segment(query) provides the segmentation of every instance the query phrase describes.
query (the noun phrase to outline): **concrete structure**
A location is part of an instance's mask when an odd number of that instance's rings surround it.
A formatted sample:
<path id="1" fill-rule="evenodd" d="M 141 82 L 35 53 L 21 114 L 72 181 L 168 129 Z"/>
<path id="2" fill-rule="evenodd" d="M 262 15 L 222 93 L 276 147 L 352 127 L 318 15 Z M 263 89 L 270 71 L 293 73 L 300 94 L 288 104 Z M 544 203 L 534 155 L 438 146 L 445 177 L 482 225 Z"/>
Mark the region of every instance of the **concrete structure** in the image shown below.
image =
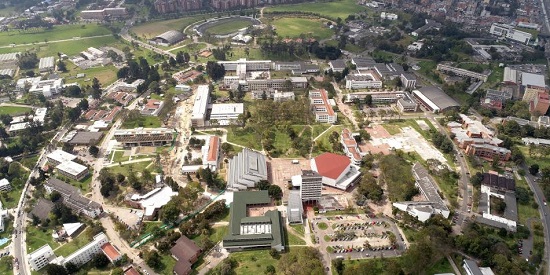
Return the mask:
<path id="1" fill-rule="evenodd" d="M 30 266 L 33 271 L 39 271 L 55 259 L 55 255 L 51 247 L 47 244 L 46 244 L 28 255 L 28 259 L 27 260 Z"/>
<path id="2" fill-rule="evenodd" d="M 418 104 L 417 104 L 406 94 L 407 96 L 403 98 L 399 98 L 396 105 L 398 108 L 400 112 L 417 112 L 418 110 Z"/>
<path id="3" fill-rule="evenodd" d="M 70 263 L 77 265 L 75 266 L 80 266 L 88 262 L 97 254 L 102 253 L 101 247 L 109 242 L 107 236 L 103 233 L 99 233 L 93 237 L 93 240 L 89 243 L 75 252 L 65 258 L 61 261 L 63 265 Z"/>
<path id="4" fill-rule="evenodd" d="M 426 221 L 434 215 L 439 214 L 446 218 L 450 216 L 450 211 L 441 197 L 438 192 L 437 184 L 429 174 L 429 172 L 418 162 L 413 165 L 412 169 L 415 180 L 415 186 L 419 189 L 425 200 L 426 201 L 415 201 L 397 202 L 393 203 L 393 206 L 412 215 L 422 222 Z"/>
<path id="5" fill-rule="evenodd" d="M 512 100 L 513 93 L 512 90 L 508 89 L 509 90 L 503 90 L 499 91 L 499 90 L 488 89 L 486 92 L 486 95 L 484 99 L 482 99 L 481 105 L 488 108 L 491 108 L 499 110 L 502 109 L 504 102 L 508 100 Z"/>
<path id="6" fill-rule="evenodd" d="M 398 19 L 398 15 L 393 13 L 381 12 L 380 18 L 383 19 L 390 20 L 394 21 L 392 20 L 396 20 Z"/>
<path id="7" fill-rule="evenodd" d="M 532 38 L 532 34 L 527 32 L 521 31 L 516 29 L 512 26 L 504 24 L 497 23 L 493 23 L 491 27 L 489 32 L 494 35 L 499 37 L 500 38 L 504 38 L 516 41 L 527 45 Z"/>
<path id="8" fill-rule="evenodd" d="M 246 76 L 247 71 L 269 71 L 272 63 L 271 60 L 247 60 L 244 58 L 234 61 L 218 61 L 219 64 L 223 65 L 226 71 L 235 71 L 237 76 L 244 79 Z"/>
<path id="9" fill-rule="evenodd" d="M 505 67 L 504 70 L 503 79 L 503 83 L 508 84 L 519 84 L 519 72 L 516 70 L 509 67 Z"/>
<path id="10" fill-rule="evenodd" d="M 322 176 L 316 172 L 311 170 L 302 170 L 302 173 L 299 175 L 295 175 L 291 177 L 291 181 L 294 188 L 295 187 L 301 188 L 298 193 L 302 202 L 315 201 L 319 201 L 321 197 L 322 185 Z"/>
<path id="11" fill-rule="evenodd" d="M 4 178 L 1 180 L 0 181 L 0 191 L 7 192 L 9 192 L 12 188 L 10 183 L 8 179 Z"/>
<path id="12" fill-rule="evenodd" d="M 445 72 L 451 72 L 459 76 L 474 78 L 484 82 L 486 82 L 488 78 L 489 74 L 478 73 L 460 68 L 459 68 L 444 64 L 438 64 L 437 66 L 437 70 Z"/>
<path id="13" fill-rule="evenodd" d="M 149 43 L 156 44 L 165 46 L 169 46 L 180 42 L 184 40 L 185 38 L 185 34 L 175 30 L 169 30 L 153 38 Z"/>
<path id="14" fill-rule="evenodd" d="M 170 250 L 172 256 L 177 262 L 173 269 L 174 275 L 186 275 L 190 273 L 192 269 L 192 265 L 198 260 L 198 258 L 202 251 L 193 241 L 189 239 L 185 236 L 181 236 L 176 242 L 176 243 Z"/>
<path id="15" fill-rule="evenodd" d="M 460 105 L 453 99 L 447 95 L 440 89 L 432 86 L 428 86 L 417 90 L 413 90 L 412 94 L 416 102 L 423 107 L 429 111 L 436 113 L 442 112 L 448 110 L 452 108 L 458 108 Z"/>
<path id="16" fill-rule="evenodd" d="M 500 188 L 500 186 L 494 187 L 486 185 L 482 183 L 481 188 L 480 200 L 479 202 L 478 209 L 481 214 L 483 219 L 479 222 L 493 226 L 499 224 L 495 227 L 504 228 L 513 232 L 517 230 L 518 213 L 515 192 Z M 502 216 L 501 215 L 493 214 L 491 210 L 491 197 L 499 198 L 505 202 L 506 207 Z M 496 172 L 492 171 L 490 173 L 499 175 Z"/>
<path id="17" fill-rule="evenodd" d="M 290 224 L 302 224 L 303 222 L 303 208 L 302 201 L 300 193 L 300 191 L 296 190 L 291 190 L 289 193 L 288 201 L 287 206 L 287 223 Z"/>
<path id="18" fill-rule="evenodd" d="M 114 19 L 125 18 L 128 14 L 126 10 L 126 8 L 114 7 L 116 8 L 106 8 L 99 10 L 83 10 L 80 15 L 81 19 L 86 20 L 105 20 Z"/>
<path id="19" fill-rule="evenodd" d="M 236 122 L 239 116 L 244 113 L 244 103 L 226 103 L 224 104 L 212 104 L 210 114 L 210 121 L 216 121 L 218 125 L 224 125 L 222 126 L 230 125 Z"/>
<path id="20" fill-rule="evenodd" d="M 82 196 L 81 195 L 79 190 L 69 184 L 57 179 L 53 178 L 49 178 L 44 187 L 48 193 L 55 191 L 59 192 L 63 198 L 63 204 L 70 208 L 77 214 L 83 214 L 88 216 L 94 218 L 101 214 L 103 211 L 101 205 Z"/>
<path id="21" fill-rule="evenodd" d="M 173 139 L 173 130 L 165 128 L 143 128 L 139 128 L 131 129 L 122 129 L 116 130 L 114 134 L 114 138 L 123 145 L 124 148 L 139 146 L 162 146 L 171 143 Z"/>
<path id="22" fill-rule="evenodd" d="M 57 166 L 56 167 L 57 170 L 59 174 L 65 177 L 79 181 L 86 177 L 89 173 L 88 167 L 85 166 L 80 164 L 73 161 L 68 161 L 62 163 Z"/>
<path id="23" fill-rule="evenodd" d="M 284 92 L 276 90 L 265 90 L 261 91 L 260 90 L 256 91 L 252 91 L 252 95 L 255 100 L 263 99 L 264 95 L 266 99 L 272 99 L 276 102 L 291 101 L 295 100 L 295 96 L 294 92 Z"/>
<path id="24" fill-rule="evenodd" d="M 49 57 L 45 57 L 40 59 L 39 64 L 39 69 L 40 73 L 50 72 L 54 70 L 55 66 L 55 57 L 51 56 Z"/>
<path id="25" fill-rule="evenodd" d="M 550 146 L 550 139 L 529 138 L 528 138 L 522 138 L 523 143 L 526 145 L 535 144 L 533 145 L 540 146 Z"/>
<path id="26" fill-rule="evenodd" d="M 405 73 L 401 73 L 400 79 L 402 83 L 402 87 L 403 87 L 406 89 L 412 89 L 416 88 L 417 79 L 416 77 L 413 73 L 403 72 Z"/>
<path id="27" fill-rule="evenodd" d="M 143 219 L 148 220 L 153 220 L 156 216 L 159 210 L 170 201 L 173 196 L 177 196 L 179 192 L 175 192 L 168 186 L 163 186 L 154 189 L 147 193 L 143 195 L 135 194 L 131 195 L 127 201 L 127 203 L 134 207 L 138 207 L 144 210 L 144 214 Z"/>
<path id="28" fill-rule="evenodd" d="M 525 72 L 521 72 L 521 85 L 527 88 L 533 88 L 544 89 L 546 88 L 545 77 L 544 75 Z"/>
<path id="29" fill-rule="evenodd" d="M 114 263 L 122 259 L 122 253 L 121 255 L 117 248 L 112 245 L 110 242 L 103 244 L 101 247 L 101 249 L 104 255 L 108 258 L 111 263 Z"/>
<path id="30" fill-rule="evenodd" d="M 365 154 L 366 156 L 366 152 L 361 152 L 360 148 L 359 148 L 354 136 L 348 128 L 344 128 L 342 131 L 340 141 L 343 146 L 344 150 L 344 151 L 354 165 L 360 165 L 363 157 Z"/>
<path id="31" fill-rule="evenodd" d="M 178 12 L 178 11 L 182 12 L 203 9 L 203 2 L 199 0 L 154 0 L 154 6 L 157 11 L 162 14 L 167 13 Z"/>
<path id="32" fill-rule="evenodd" d="M 350 159 L 346 156 L 330 153 L 324 153 L 310 160 L 311 169 L 321 175 L 323 184 L 343 190 L 347 190 L 349 187 L 354 185 L 359 179 L 360 174 L 359 167 L 351 163 Z"/>
<path id="33" fill-rule="evenodd" d="M 57 79 L 41 80 L 33 82 L 31 82 L 31 86 L 28 92 L 45 95 L 43 96 L 47 98 L 48 98 L 58 94 L 61 93 L 62 89 L 64 88 L 63 79 L 59 78 Z M 28 82 L 23 82 L 26 83 L 30 83 Z"/>
<path id="34" fill-rule="evenodd" d="M 221 139 L 217 136 L 210 136 L 203 147 L 201 148 L 203 165 L 205 167 L 209 167 L 214 173 L 219 166 L 219 164 L 221 157 Z"/>
<path id="35" fill-rule="evenodd" d="M 334 72 L 343 72 L 343 71 L 346 67 L 346 61 L 341 59 L 335 59 L 337 60 L 333 60 L 329 61 L 329 63 L 330 69 Z"/>
<path id="36" fill-rule="evenodd" d="M 54 151 L 47 155 L 48 162 L 55 166 L 56 166 L 64 162 L 71 161 L 75 160 L 78 157 L 74 155 L 66 152 L 60 149 L 58 149 Z"/>
<path id="37" fill-rule="evenodd" d="M 208 85 L 199 85 L 197 88 L 191 118 L 191 122 L 193 127 L 202 127 L 207 126 L 207 119 L 206 114 L 208 105 L 210 101 L 210 94 Z"/>
<path id="38" fill-rule="evenodd" d="M 360 71 L 367 70 L 371 70 L 375 68 L 373 67 L 377 64 L 372 57 L 354 57 L 351 61 L 352 64 L 356 66 L 356 70 Z"/>
<path id="39" fill-rule="evenodd" d="M 355 74 L 349 74 L 345 77 L 346 83 L 346 89 L 362 89 L 371 88 L 378 89 L 382 88 L 383 83 L 377 74 L 372 71 L 371 72 L 367 72 Z"/>
<path id="40" fill-rule="evenodd" d="M 474 155 L 488 160 L 492 160 L 496 155 L 500 161 L 508 161 L 511 156 L 511 151 L 505 148 L 496 146 L 489 144 L 470 144 L 466 149 L 466 154 L 470 155 Z"/>
<path id="41" fill-rule="evenodd" d="M 327 123 L 334 124 L 337 120 L 337 115 L 334 111 L 329 101 L 327 92 L 323 89 L 319 90 L 313 90 L 309 92 L 310 104 L 313 111 L 315 115 L 316 122 Z"/>
<path id="42" fill-rule="evenodd" d="M 238 154 L 228 161 L 229 167 L 227 188 L 231 190 L 243 190 L 254 187 L 257 182 L 261 180 L 267 180 L 267 166 L 265 156 L 258 152 L 246 148 Z"/>
<path id="43" fill-rule="evenodd" d="M 274 249 L 280 252 L 285 250 L 284 239 L 284 230 L 280 212 L 276 210 L 270 210 L 265 212 L 263 216 L 247 216 L 248 208 L 268 205 L 271 201 L 267 190 L 261 191 L 242 191 L 233 193 L 233 201 L 230 211 L 230 218 L 229 231 L 222 241 L 222 247 L 226 249 L 230 252 L 252 249 Z"/>
<path id="44" fill-rule="evenodd" d="M 148 99 L 146 104 L 143 104 L 143 106 L 141 106 L 140 113 L 143 115 L 158 116 L 164 105 L 164 102 L 161 100 L 152 99 Z"/>
<path id="45" fill-rule="evenodd" d="M 387 64 L 381 63 L 376 63 L 374 67 L 374 69 L 379 76 L 384 79 L 391 80 L 392 80 L 400 76 L 404 71 L 403 67 L 400 65 L 396 63 L 391 63 Z"/>

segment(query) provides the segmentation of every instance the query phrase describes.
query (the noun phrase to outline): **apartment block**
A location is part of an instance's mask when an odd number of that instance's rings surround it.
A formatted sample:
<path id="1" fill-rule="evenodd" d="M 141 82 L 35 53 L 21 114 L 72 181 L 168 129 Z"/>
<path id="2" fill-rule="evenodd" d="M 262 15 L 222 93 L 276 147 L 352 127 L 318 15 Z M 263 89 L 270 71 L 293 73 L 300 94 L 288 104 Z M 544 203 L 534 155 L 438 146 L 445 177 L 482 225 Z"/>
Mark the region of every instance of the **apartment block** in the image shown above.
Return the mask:
<path id="1" fill-rule="evenodd" d="M 321 199 L 322 185 L 322 176 L 318 173 L 314 171 L 310 170 L 302 170 L 302 174 L 299 175 L 301 180 L 300 191 L 300 197 L 303 202 L 310 201 L 318 201 Z"/>
<path id="2" fill-rule="evenodd" d="M 35 251 L 29 254 L 27 260 L 32 270 L 37 271 L 41 270 L 43 268 L 56 258 L 54 253 L 51 247 L 47 244 L 46 244 Z"/>
<path id="3" fill-rule="evenodd" d="M 171 143 L 173 139 L 173 130 L 165 128 L 140 128 L 142 127 L 134 129 L 122 129 L 116 130 L 114 136 L 117 141 L 121 143 L 126 148 L 130 147 L 143 146 L 162 146 Z"/>
<path id="4" fill-rule="evenodd" d="M 327 91 L 323 90 L 313 90 L 309 92 L 310 104 L 313 111 L 315 115 L 315 118 L 317 122 L 334 124 L 337 120 L 337 115 L 334 111 L 329 101 Z"/>
<path id="5" fill-rule="evenodd" d="M 548 109 L 550 106 L 550 98 L 548 93 L 544 92 L 539 92 L 537 96 L 530 104 L 530 111 L 532 114 L 539 115 L 544 115 L 547 113 Z"/>
<path id="6" fill-rule="evenodd" d="M 75 266 L 80 266 L 88 262 L 96 255 L 103 252 L 102 250 L 102 246 L 110 242 L 107 237 L 104 233 L 100 233 L 94 236 L 92 241 L 85 246 L 68 256 L 63 260 L 63 264 L 71 263 L 77 265 Z"/>

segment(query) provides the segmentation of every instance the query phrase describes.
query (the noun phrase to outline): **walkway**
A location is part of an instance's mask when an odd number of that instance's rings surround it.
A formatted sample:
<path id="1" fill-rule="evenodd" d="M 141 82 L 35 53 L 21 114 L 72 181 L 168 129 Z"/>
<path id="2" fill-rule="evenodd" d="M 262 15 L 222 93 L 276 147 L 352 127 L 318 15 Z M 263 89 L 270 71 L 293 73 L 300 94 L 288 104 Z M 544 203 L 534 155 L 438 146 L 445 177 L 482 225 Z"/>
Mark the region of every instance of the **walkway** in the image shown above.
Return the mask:
<path id="1" fill-rule="evenodd" d="M 112 167 L 121 165 L 137 163 L 142 162 L 149 161 L 153 161 L 153 158 L 142 158 L 144 159 L 139 159 L 127 161 L 105 165 L 104 167 Z"/>

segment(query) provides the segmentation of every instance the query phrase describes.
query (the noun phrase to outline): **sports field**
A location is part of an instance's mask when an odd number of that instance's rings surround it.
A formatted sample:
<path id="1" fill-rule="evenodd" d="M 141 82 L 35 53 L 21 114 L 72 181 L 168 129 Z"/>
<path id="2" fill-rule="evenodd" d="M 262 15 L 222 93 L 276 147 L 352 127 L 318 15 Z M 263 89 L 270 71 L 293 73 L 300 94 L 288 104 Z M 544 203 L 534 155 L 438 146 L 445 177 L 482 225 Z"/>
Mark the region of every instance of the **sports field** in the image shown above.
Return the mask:
<path id="1" fill-rule="evenodd" d="M 228 22 L 226 21 L 217 25 L 215 25 L 207 29 L 207 33 L 208 32 L 212 34 L 220 34 L 220 35 L 232 33 L 240 29 L 248 27 L 252 25 L 252 23 L 248 20 L 242 20 L 236 19 Z"/>
<path id="2" fill-rule="evenodd" d="M 50 30 L 40 29 L 25 31 L 16 31 L 0 32 L 0 46 L 4 46 L 14 44 L 24 44 L 58 40 L 71 39 L 74 37 L 84 37 L 104 35 L 111 34 L 110 30 L 102 26 L 93 24 L 83 25 L 67 25 L 55 26 Z"/>
<path id="3" fill-rule="evenodd" d="M 4 114 L 13 115 L 11 116 L 17 115 L 21 115 L 32 111 L 32 108 L 28 107 L 9 106 L 0 106 L 0 115 Z"/>
<path id="4" fill-rule="evenodd" d="M 307 3 L 284 5 L 275 6 L 275 7 L 266 8 L 264 12 L 278 11 L 279 12 L 283 11 L 288 12 L 310 12 L 320 14 L 320 15 L 335 19 L 339 17 L 343 20 L 351 14 L 354 14 L 368 9 L 364 6 L 358 5 L 355 0 L 339 0 L 341 1 Z"/>
<path id="5" fill-rule="evenodd" d="M 276 27 L 276 31 L 278 35 L 284 38 L 288 37 L 291 38 L 299 37 L 301 34 L 305 34 L 308 38 L 310 36 L 319 39 L 324 39 L 329 38 L 333 35 L 333 31 L 324 25 L 322 21 L 314 19 L 300 18 L 287 17 L 285 18 L 280 18 L 273 21 L 272 25 Z"/>
<path id="6" fill-rule="evenodd" d="M 170 20 L 156 21 L 150 22 L 140 25 L 134 27 L 129 30 L 135 33 L 139 38 L 148 39 L 156 36 L 165 32 L 169 30 L 177 30 L 182 31 L 186 27 L 196 22 L 205 20 L 217 16 L 214 14 L 202 14 L 204 15 L 199 15 Z"/>

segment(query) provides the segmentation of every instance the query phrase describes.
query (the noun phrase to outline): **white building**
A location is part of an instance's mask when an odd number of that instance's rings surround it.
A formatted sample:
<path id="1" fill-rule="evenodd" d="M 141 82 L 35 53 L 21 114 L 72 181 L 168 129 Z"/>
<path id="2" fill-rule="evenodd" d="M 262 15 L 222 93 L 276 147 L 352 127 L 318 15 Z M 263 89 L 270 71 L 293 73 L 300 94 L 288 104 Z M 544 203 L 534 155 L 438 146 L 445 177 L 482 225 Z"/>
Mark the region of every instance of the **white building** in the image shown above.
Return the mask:
<path id="1" fill-rule="evenodd" d="M 32 253 L 28 255 L 28 262 L 32 270 L 37 271 L 41 270 L 43 268 L 47 265 L 53 260 L 55 259 L 55 255 L 51 247 L 47 244 L 38 249 Z"/>
<path id="2" fill-rule="evenodd" d="M 94 236 L 92 241 L 86 245 L 70 255 L 66 258 L 62 260 L 63 265 L 70 263 L 77 265 L 75 266 L 80 266 L 88 262 L 97 254 L 102 253 L 101 247 L 105 244 L 109 242 L 107 237 L 104 233 L 100 233 Z"/>
<path id="3" fill-rule="evenodd" d="M 527 32 L 521 31 L 516 29 L 512 26 L 504 24 L 498 23 L 493 23 L 490 29 L 490 33 L 499 37 L 513 40 L 527 45 L 532 38 L 532 34 Z"/>
<path id="4" fill-rule="evenodd" d="M 360 174 L 359 167 L 351 163 L 350 159 L 346 156 L 330 153 L 324 153 L 310 160 L 311 170 L 312 170 L 318 173 L 322 176 L 322 183 L 329 186 L 344 190 L 348 189 L 348 187 L 353 186 L 359 178 Z"/>
<path id="5" fill-rule="evenodd" d="M 194 104 L 191 117 L 192 126 L 197 127 L 202 127 L 206 126 L 206 114 L 208 105 L 210 100 L 209 87 L 206 85 L 199 85 L 195 97 Z"/>
<path id="6" fill-rule="evenodd" d="M 322 181 L 322 176 L 318 173 L 314 171 L 310 170 L 302 170 L 302 174 L 298 175 L 292 176 L 291 180 L 293 187 L 300 187 L 300 197 L 302 202 L 309 201 L 318 201 L 321 199 L 322 187 L 323 182 Z"/>
<path id="7" fill-rule="evenodd" d="M 396 14 L 384 12 L 381 12 L 381 16 L 380 14 L 381 19 L 393 20 L 397 20 L 398 19 L 398 15 Z"/>
<path id="8" fill-rule="evenodd" d="M 216 120 L 218 123 L 218 125 L 229 125 L 233 123 L 233 122 L 237 120 L 238 116 L 244 113 L 244 103 L 230 103 L 228 104 L 212 104 L 212 107 L 210 115 L 210 120 Z"/>
<path id="9" fill-rule="evenodd" d="M 131 196 L 130 200 L 135 203 L 139 204 L 140 207 L 145 210 L 143 218 L 147 220 L 151 220 L 155 217 L 158 210 L 168 203 L 172 197 L 178 195 L 178 192 L 174 192 L 169 186 L 165 186 L 156 188 L 149 192 L 143 195 L 135 194 Z"/>
<path id="10" fill-rule="evenodd" d="M 53 71 L 55 67 L 55 58 L 52 56 L 48 57 L 45 57 L 40 59 L 39 64 L 39 71 L 42 73 L 46 72 Z"/>
<path id="11" fill-rule="evenodd" d="M 33 118 L 33 121 L 39 122 L 42 124 L 44 123 L 48 108 L 38 108 L 35 110 L 35 114 Z"/>
<path id="12" fill-rule="evenodd" d="M 66 152 L 60 149 L 58 149 L 54 151 L 47 155 L 48 162 L 52 163 L 54 165 L 58 165 L 64 162 L 71 161 L 75 160 L 78 157 L 74 155 Z"/>
<path id="13" fill-rule="evenodd" d="M 5 218 L 8 216 L 7 210 L 4 210 L 2 204 L 0 200 L 0 232 L 3 232 L 5 230 L 5 226 L 4 219 Z"/>
<path id="14" fill-rule="evenodd" d="M 178 91 L 187 92 L 191 91 L 191 87 L 187 85 L 183 84 L 179 84 L 175 86 L 175 90 Z"/>
<path id="15" fill-rule="evenodd" d="M 402 83 L 402 87 L 406 89 L 412 89 L 416 88 L 416 85 L 417 79 L 415 75 L 411 73 L 403 72 L 405 73 L 401 73 L 400 78 L 400 79 Z"/>
<path id="16" fill-rule="evenodd" d="M 327 92 L 324 90 L 313 90 L 309 92 L 310 105 L 315 115 L 316 122 L 335 124 L 337 120 L 337 115 L 334 111 L 329 101 Z"/>
<path id="17" fill-rule="evenodd" d="M 81 180 L 89 174 L 88 167 L 85 166 L 80 164 L 73 161 L 65 161 L 67 162 L 63 162 L 57 166 L 56 167 L 58 173 L 64 176 L 78 181 Z"/>
<path id="18" fill-rule="evenodd" d="M 421 49 L 423 47 L 424 43 L 419 41 L 416 41 L 411 44 L 407 46 L 407 50 L 412 51 L 417 51 Z"/>
<path id="19" fill-rule="evenodd" d="M 7 181 L 9 180 L 5 178 L 1 180 L 0 181 L 0 191 L 3 191 L 7 192 L 11 190 L 11 185 L 9 181 Z"/>
<path id="20" fill-rule="evenodd" d="M 346 83 L 346 89 L 362 89 L 371 88 L 378 89 L 382 88 L 383 82 L 376 74 L 371 72 L 371 73 L 350 74 L 345 77 Z"/>

